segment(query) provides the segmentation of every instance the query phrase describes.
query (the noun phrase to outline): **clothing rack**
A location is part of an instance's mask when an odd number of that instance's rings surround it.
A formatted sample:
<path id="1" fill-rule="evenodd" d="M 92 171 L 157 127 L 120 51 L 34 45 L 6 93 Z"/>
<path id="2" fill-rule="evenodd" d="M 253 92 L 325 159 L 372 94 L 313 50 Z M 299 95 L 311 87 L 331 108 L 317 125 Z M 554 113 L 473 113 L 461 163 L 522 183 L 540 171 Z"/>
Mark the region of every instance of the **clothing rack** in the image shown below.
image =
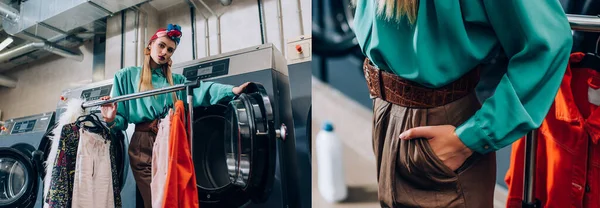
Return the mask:
<path id="1" fill-rule="evenodd" d="M 567 14 L 567 17 L 570 24 L 572 30 L 587 32 L 600 32 L 600 16 L 582 15 L 577 15 Z"/>
<path id="2" fill-rule="evenodd" d="M 190 150 L 192 153 L 193 145 L 193 130 L 192 126 L 193 114 L 193 89 L 200 87 L 200 78 L 194 82 L 190 82 L 176 85 L 168 87 L 130 94 L 114 97 L 108 100 L 101 100 L 87 101 L 81 104 L 82 109 L 99 106 L 106 104 L 115 103 L 135 99 L 156 95 L 185 90 L 187 91 L 187 100 L 189 109 L 188 112 L 188 136 L 190 144 Z"/>
<path id="3" fill-rule="evenodd" d="M 525 162 L 523 186 L 523 195 L 522 208 L 537 208 L 541 207 L 541 202 L 535 198 L 534 192 L 536 157 L 537 146 L 536 141 L 536 136 L 535 129 L 527 134 L 525 144 L 525 156 L 524 158 Z M 586 15 L 579 15 L 567 14 L 567 16 L 571 29 L 576 31 L 591 32 L 595 32 L 600 33 L 600 15 L 596 16 Z"/>

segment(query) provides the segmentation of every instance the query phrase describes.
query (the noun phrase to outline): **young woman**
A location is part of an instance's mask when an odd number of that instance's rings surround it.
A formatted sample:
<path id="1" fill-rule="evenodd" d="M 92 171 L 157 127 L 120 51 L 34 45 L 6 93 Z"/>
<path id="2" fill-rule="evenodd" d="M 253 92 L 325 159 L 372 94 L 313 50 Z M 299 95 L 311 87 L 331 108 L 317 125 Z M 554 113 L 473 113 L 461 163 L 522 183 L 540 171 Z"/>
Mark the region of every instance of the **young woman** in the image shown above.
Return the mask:
<path id="1" fill-rule="evenodd" d="M 173 104 L 176 99 L 185 99 L 184 90 L 177 93 L 164 94 L 117 103 L 105 105 L 101 108 L 102 114 L 109 127 L 115 131 L 121 131 L 126 129 L 128 123 L 135 123 L 135 131 L 130 142 L 129 148 L 130 164 L 139 190 L 143 199 L 145 207 L 151 207 L 151 194 L 150 190 L 151 174 L 151 165 L 153 145 L 156 137 L 158 119 L 165 106 Z M 187 82 L 186 78 L 179 74 L 171 74 L 171 57 L 175 51 L 182 35 L 180 26 L 169 24 L 167 29 L 161 28 L 150 38 L 148 46 L 144 50 L 145 59 L 142 67 L 129 67 L 119 70 L 114 76 L 114 81 L 111 96 L 118 96 L 166 87 Z M 203 106 L 215 104 L 223 99 L 230 99 L 236 95 L 241 93 L 248 83 L 243 84 L 237 87 L 209 82 L 202 82 L 199 88 L 194 90 L 193 106 Z M 107 96 L 102 98 L 103 101 L 111 98 Z"/>

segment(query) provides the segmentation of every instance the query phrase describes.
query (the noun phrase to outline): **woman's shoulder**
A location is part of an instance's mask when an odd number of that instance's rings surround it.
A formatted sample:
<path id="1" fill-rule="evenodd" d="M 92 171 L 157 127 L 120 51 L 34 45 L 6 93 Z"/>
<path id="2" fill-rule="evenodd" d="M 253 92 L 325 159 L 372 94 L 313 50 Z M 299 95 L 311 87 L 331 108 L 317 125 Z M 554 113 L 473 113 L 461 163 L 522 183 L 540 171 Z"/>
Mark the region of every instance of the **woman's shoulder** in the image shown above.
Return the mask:
<path id="1" fill-rule="evenodd" d="M 174 83 L 181 84 L 185 82 L 186 81 L 186 77 L 181 74 L 172 73 L 173 81 Z"/>
<path id="2" fill-rule="evenodd" d="M 141 67 L 135 66 L 129 66 L 131 67 L 126 67 L 119 70 L 114 74 L 114 78 L 119 79 L 121 79 L 127 77 L 135 77 L 140 73 L 141 69 Z"/>
<path id="3" fill-rule="evenodd" d="M 117 74 L 121 74 L 134 73 L 140 73 L 138 72 L 142 69 L 141 68 L 140 66 L 128 66 L 130 67 L 126 67 L 121 69 L 117 71 Z"/>

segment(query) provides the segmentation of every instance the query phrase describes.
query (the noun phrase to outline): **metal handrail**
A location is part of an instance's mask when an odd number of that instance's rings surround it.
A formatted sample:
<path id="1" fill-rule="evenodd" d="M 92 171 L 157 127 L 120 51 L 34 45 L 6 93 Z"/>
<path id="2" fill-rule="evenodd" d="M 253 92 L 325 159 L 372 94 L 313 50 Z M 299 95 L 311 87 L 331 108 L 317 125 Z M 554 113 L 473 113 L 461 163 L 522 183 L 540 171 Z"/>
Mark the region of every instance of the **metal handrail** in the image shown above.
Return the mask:
<path id="1" fill-rule="evenodd" d="M 536 136 L 535 129 L 527 134 L 525 145 L 524 170 L 523 191 L 522 207 L 527 208 L 534 208 L 541 207 L 541 202 L 535 198 L 534 192 L 535 174 L 537 144 L 536 143 Z M 567 14 L 567 16 L 571 29 L 575 31 L 590 32 L 596 32 L 600 33 L 600 16 L 582 15 Z"/>
<path id="2" fill-rule="evenodd" d="M 193 129 L 191 126 L 193 118 L 193 89 L 200 86 L 200 78 L 194 82 L 190 82 L 176 85 L 168 87 L 141 92 L 124 95 L 111 98 L 107 100 L 100 100 L 88 101 L 84 102 L 81 106 L 83 109 L 102 105 L 136 99 L 150 96 L 162 94 L 179 91 L 185 90 L 187 91 L 188 113 L 188 120 L 187 118 L 188 126 L 188 137 L 190 145 L 190 152 L 193 153 Z"/>
<path id="3" fill-rule="evenodd" d="M 82 103 L 81 107 L 85 109 L 86 108 L 98 106 L 112 103 L 125 101 L 140 98 L 156 95 L 179 91 L 184 90 L 189 86 L 195 88 L 199 85 L 199 81 L 195 82 L 191 82 L 183 84 L 180 84 L 168 87 L 141 92 L 135 93 L 114 97 L 108 100 L 99 100 L 89 101 Z"/>
<path id="4" fill-rule="evenodd" d="M 600 32 L 600 17 L 598 16 L 586 15 L 579 15 L 567 14 L 567 17 L 572 30 L 587 32 Z"/>

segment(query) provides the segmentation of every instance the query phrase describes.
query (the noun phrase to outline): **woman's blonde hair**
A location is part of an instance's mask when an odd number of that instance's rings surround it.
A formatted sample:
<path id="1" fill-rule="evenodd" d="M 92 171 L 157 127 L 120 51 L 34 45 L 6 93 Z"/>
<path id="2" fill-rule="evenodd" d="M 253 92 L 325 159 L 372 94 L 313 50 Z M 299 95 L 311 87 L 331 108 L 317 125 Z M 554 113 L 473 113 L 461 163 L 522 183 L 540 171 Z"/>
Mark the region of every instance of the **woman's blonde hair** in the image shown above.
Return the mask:
<path id="1" fill-rule="evenodd" d="M 151 57 L 150 54 L 151 52 L 150 45 L 154 43 L 153 40 L 144 50 L 144 60 L 140 76 L 140 80 L 138 86 L 139 92 L 146 91 L 154 89 L 152 83 L 152 70 L 150 66 Z M 168 63 L 162 66 L 162 71 L 166 78 L 170 86 L 173 86 L 173 80 L 171 70 L 172 61 L 173 60 L 169 59 Z M 177 100 L 175 93 L 172 93 L 173 101 Z"/>
<path id="2" fill-rule="evenodd" d="M 419 0 L 376 0 L 378 5 L 377 10 L 377 15 L 384 15 L 385 19 L 389 20 L 393 19 L 399 22 L 403 16 L 406 16 L 412 25 L 416 20 L 418 11 Z M 357 0 L 352 0 L 352 2 L 355 6 Z M 367 0 L 365 1 L 371 1 Z"/>

